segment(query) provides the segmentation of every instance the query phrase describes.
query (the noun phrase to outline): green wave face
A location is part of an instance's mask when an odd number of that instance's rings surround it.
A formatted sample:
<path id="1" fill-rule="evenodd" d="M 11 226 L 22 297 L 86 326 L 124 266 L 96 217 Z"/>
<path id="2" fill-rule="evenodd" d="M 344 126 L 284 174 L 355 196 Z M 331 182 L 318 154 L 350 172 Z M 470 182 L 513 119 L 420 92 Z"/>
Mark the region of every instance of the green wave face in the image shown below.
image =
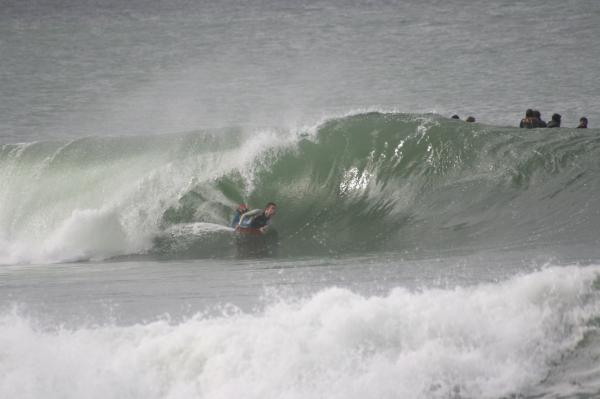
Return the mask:
<path id="1" fill-rule="evenodd" d="M 280 205 L 274 224 L 281 239 L 281 252 L 288 254 L 335 253 L 380 250 L 446 250 L 456 248 L 494 248 L 564 244 L 594 244 L 598 231 L 598 207 L 591 204 L 599 189 L 596 177 L 599 139 L 596 132 L 567 129 L 528 130 L 485 126 L 426 115 L 368 113 L 331 120 L 320 126 L 315 135 L 306 135 L 293 145 L 263 152 L 250 167 L 252 178 L 244 180 L 239 170 L 219 178 L 213 186 L 234 202 L 246 201 L 257 207 L 274 200 Z M 184 203 L 192 198 L 189 194 L 181 199 Z M 196 193 L 207 189 L 198 187 Z"/>
<path id="2" fill-rule="evenodd" d="M 238 129 L 147 137 L 84 138 L 68 142 L 45 142 L 0 146 L 0 257 L 3 262 L 97 258 L 136 253 L 157 252 L 168 257 L 184 251 L 195 256 L 219 256 L 232 254 L 229 233 L 189 227 L 195 223 L 227 225 L 237 203 L 244 202 L 259 208 L 269 201 L 277 202 L 280 210 L 272 223 L 278 234 L 277 254 L 287 256 L 372 251 L 443 251 L 457 248 L 470 249 L 561 246 L 596 247 L 600 223 L 598 168 L 600 137 L 597 130 L 551 129 L 530 130 L 487 126 L 426 115 L 368 113 L 328 120 L 313 131 L 299 134 L 279 131 L 245 133 Z"/>

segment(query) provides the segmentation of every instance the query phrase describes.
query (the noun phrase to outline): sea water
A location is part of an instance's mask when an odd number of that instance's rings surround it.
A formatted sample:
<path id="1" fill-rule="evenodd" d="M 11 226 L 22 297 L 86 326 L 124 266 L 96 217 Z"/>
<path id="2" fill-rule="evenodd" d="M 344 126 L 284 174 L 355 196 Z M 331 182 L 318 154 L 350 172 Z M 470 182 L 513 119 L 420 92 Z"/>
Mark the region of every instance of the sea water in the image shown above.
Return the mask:
<path id="1" fill-rule="evenodd" d="M 12 398 L 532 398 L 595 398 L 600 396 L 600 255 L 598 251 L 600 174 L 599 110 L 600 2 L 512 1 L 340 2 L 6 1 L 0 5 L 0 397 Z M 228 227 L 235 206 L 243 202 L 258 208 L 270 200 L 280 205 L 267 240 L 243 246 Z M 563 129 L 529 130 L 515 128 L 527 107 L 563 115 Z M 454 113 L 477 117 L 475 125 L 447 118 Z M 573 129 L 583 115 L 590 117 L 590 130 Z"/>
<path id="2" fill-rule="evenodd" d="M 13 305 L 2 312 L 2 378 L 0 389 L 4 397 L 228 397 L 233 396 L 266 397 L 511 397 L 597 397 L 598 372 L 598 267 L 510 263 L 490 256 L 411 260 L 381 254 L 333 259 L 316 258 L 295 260 L 127 262 L 80 264 L 11 267 L 2 271 L 2 301 Z"/>

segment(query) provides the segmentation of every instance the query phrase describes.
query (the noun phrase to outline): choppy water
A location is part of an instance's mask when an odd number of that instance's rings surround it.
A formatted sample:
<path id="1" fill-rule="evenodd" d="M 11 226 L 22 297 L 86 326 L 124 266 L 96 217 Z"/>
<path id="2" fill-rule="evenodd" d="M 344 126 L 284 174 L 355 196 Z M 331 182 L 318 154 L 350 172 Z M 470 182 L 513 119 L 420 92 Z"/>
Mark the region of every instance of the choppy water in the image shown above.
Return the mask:
<path id="1" fill-rule="evenodd" d="M 595 398 L 600 396 L 599 205 L 599 114 L 600 4 L 594 1 L 497 1 L 484 5 L 455 0 L 419 2 L 113 2 L 3 1 L 0 10 L 0 397 L 23 398 L 231 398 Z M 272 227 L 278 232 L 263 242 L 241 244 L 226 226 L 240 201 L 258 207 L 274 199 L 280 206 Z M 562 114 L 565 129 L 527 130 L 513 128 L 528 107 Z M 453 113 L 476 116 L 482 123 L 470 124 L 446 118 Z M 571 129 L 582 115 L 590 117 L 590 130 Z"/>

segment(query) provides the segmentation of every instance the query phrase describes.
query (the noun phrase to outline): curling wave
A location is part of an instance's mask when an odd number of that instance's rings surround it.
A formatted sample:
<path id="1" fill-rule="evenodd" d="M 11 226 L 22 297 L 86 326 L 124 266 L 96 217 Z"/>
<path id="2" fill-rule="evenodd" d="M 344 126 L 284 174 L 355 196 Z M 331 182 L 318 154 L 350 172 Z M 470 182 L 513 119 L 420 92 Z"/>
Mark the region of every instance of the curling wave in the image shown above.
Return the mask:
<path id="1" fill-rule="evenodd" d="M 230 253 L 221 226 L 227 225 L 234 205 L 242 201 L 257 207 L 273 199 L 281 206 L 274 224 L 280 236 L 279 255 L 292 255 L 372 250 L 395 250 L 508 247 L 562 245 L 595 246 L 600 224 L 600 213 L 594 201 L 600 193 L 598 170 L 600 139 L 595 130 L 522 130 L 463 123 L 433 115 L 366 113 L 328 120 L 316 128 L 302 133 L 272 130 L 249 132 L 234 129 L 148 137 L 90 137 L 67 142 L 42 142 L 0 145 L 0 259 L 2 263 L 103 258 L 134 253 L 158 253 L 169 256 L 192 251 L 195 256 L 218 256 Z"/>

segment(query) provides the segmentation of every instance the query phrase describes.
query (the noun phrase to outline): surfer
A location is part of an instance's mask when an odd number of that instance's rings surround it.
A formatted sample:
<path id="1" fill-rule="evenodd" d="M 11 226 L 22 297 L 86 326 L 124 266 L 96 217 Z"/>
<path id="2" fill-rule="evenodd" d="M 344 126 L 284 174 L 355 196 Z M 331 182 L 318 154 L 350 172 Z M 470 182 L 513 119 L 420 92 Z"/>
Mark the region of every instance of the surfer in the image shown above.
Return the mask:
<path id="1" fill-rule="evenodd" d="M 252 233 L 265 234 L 271 221 L 272 217 L 276 214 L 277 206 L 274 202 L 269 202 L 264 209 L 257 209 L 243 213 L 240 217 L 237 226 L 235 227 L 236 231 L 241 232 Z"/>
<path id="2" fill-rule="evenodd" d="M 577 128 L 581 128 L 586 129 L 588 126 L 588 119 L 585 117 L 581 117 L 580 119 L 580 123 L 577 127 Z"/>
<path id="3" fill-rule="evenodd" d="M 561 115 L 556 113 L 552 115 L 552 119 L 551 120 L 547 125 L 548 128 L 559 128 L 561 124 Z"/>
<path id="4" fill-rule="evenodd" d="M 476 119 L 472 116 L 470 116 L 466 118 L 465 121 L 471 123 L 476 122 Z"/>

